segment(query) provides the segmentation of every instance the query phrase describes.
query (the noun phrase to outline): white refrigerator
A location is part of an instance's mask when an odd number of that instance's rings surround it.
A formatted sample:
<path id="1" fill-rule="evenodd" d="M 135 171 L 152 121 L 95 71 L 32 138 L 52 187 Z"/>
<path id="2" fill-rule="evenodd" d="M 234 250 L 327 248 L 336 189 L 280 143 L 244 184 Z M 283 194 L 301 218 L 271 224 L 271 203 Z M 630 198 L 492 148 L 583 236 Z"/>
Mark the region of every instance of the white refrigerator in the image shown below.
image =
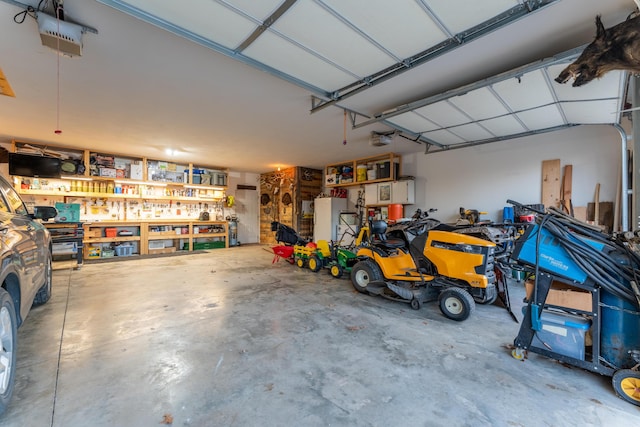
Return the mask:
<path id="1" fill-rule="evenodd" d="M 338 237 L 337 232 L 340 212 L 347 210 L 347 198 L 320 197 L 314 200 L 314 241 L 324 240 L 329 241 L 336 241 Z"/>

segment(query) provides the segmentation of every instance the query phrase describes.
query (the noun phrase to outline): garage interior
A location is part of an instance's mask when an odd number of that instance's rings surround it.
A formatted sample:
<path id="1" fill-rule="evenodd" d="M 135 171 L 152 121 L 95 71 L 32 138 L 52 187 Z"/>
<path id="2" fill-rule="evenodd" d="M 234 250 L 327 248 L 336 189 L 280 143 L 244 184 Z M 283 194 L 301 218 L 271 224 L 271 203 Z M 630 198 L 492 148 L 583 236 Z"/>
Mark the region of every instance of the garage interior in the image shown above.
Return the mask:
<path id="1" fill-rule="evenodd" d="M 610 378 L 534 352 L 518 362 L 511 352 L 527 313 L 525 280 L 515 274 L 508 279 L 507 303 L 477 304 L 470 320 L 455 322 L 443 315 L 434 302 L 413 311 L 407 304 L 355 292 L 348 273 L 339 278 L 295 266 L 277 254 L 276 222 L 293 228 L 307 241 L 337 240 L 317 232 L 319 199 L 342 199 L 342 212 L 383 221 L 411 217 L 418 208 L 448 225 L 460 220 L 466 208 L 487 222 L 504 223 L 510 199 L 527 206 L 554 206 L 609 233 L 636 231 L 640 210 L 639 183 L 634 164 L 638 77 L 625 70 L 612 70 L 579 88 L 554 79 L 595 39 L 597 15 L 607 29 L 632 17 L 638 6 L 633 0 L 494 0 L 479 2 L 456 0 L 351 1 L 315 0 L 145 2 L 113 0 L 51 2 L 1 0 L 0 9 L 0 145 L 9 153 L 40 154 L 74 160 L 71 177 L 48 180 L 11 175 L 8 162 L 0 164 L 0 172 L 13 181 L 27 205 L 69 206 L 68 216 L 77 215 L 73 255 L 54 272 L 52 301 L 33 310 L 19 332 L 17 380 L 13 400 L 0 425 L 349 425 L 630 425 L 640 422 L 638 408 L 617 397 Z M 395 204 L 396 182 L 411 189 Z"/>

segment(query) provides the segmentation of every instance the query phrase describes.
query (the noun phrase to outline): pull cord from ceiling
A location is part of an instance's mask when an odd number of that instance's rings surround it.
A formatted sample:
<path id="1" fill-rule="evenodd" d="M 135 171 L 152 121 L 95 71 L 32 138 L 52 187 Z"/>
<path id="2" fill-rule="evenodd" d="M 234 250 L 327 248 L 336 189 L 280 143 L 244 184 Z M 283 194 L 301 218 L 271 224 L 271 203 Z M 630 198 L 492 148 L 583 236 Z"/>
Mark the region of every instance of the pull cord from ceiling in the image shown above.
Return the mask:
<path id="1" fill-rule="evenodd" d="M 346 134 L 347 130 L 347 109 L 343 110 L 344 114 L 343 127 L 343 145 L 347 145 L 347 138 Z"/>
<path id="2" fill-rule="evenodd" d="M 60 49 L 60 39 L 58 36 L 57 41 L 57 84 L 56 107 L 56 128 L 54 133 L 58 135 L 62 133 L 62 131 L 60 128 L 60 58 L 61 54 Z M 56 9 L 56 17 L 58 29 L 58 34 L 60 34 L 60 20 L 63 15 L 63 11 L 62 0 L 58 5 Z"/>

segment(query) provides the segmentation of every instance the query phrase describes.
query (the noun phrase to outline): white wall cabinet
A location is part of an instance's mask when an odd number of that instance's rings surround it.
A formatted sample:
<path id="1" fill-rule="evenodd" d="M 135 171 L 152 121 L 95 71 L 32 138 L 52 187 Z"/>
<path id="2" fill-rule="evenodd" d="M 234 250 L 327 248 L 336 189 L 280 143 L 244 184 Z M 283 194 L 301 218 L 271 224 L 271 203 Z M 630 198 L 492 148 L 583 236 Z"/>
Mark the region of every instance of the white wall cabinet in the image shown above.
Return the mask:
<path id="1" fill-rule="evenodd" d="M 377 190 L 378 184 L 374 183 L 375 184 L 366 184 L 364 185 L 365 197 L 365 204 L 366 206 L 379 204 L 378 203 L 378 195 Z"/>
<path id="2" fill-rule="evenodd" d="M 412 180 L 405 180 L 403 181 L 398 181 L 364 185 L 365 197 L 365 205 L 369 206 L 376 205 L 401 204 L 415 204 L 415 182 Z"/>
<path id="3" fill-rule="evenodd" d="M 415 181 L 411 180 L 404 180 L 402 181 L 395 181 L 392 183 L 391 196 L 391 203 L 398 204 L 415 204 Z"/>

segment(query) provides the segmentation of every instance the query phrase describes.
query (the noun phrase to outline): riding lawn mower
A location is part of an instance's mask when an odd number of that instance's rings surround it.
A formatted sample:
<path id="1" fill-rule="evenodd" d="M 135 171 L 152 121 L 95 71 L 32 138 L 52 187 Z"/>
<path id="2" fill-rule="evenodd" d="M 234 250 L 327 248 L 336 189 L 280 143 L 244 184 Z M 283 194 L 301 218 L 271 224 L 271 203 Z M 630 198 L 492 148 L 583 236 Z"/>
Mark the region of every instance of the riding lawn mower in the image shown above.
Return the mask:
<path id="1" fill-rule="evenodd" d="M 411 224 L 395 228 L 394 236 L 386 236 L 387 225 L 385 221 L 372 221 L 370 225 L 370 237 L 357 252 L 358 262 L 351 268 L 351 277 L 354 288 L 360 292 L 409 303 L 412 309 L 419 309 L 423 303 L 438 300 L 440 309 L 445 316 L 453 320 L 462 321 L 468 318 L 475 308 L 475 300 L 483 303 L 495 300 L 496 294 L 494 267 L 494 252 L 496 245 L 492 242 L 475 237 L 449 231 L 431 229 L 422 221 L 415 221 Z M 398 237 L 398 233 L 404 233 L 403 238 Z"/>

